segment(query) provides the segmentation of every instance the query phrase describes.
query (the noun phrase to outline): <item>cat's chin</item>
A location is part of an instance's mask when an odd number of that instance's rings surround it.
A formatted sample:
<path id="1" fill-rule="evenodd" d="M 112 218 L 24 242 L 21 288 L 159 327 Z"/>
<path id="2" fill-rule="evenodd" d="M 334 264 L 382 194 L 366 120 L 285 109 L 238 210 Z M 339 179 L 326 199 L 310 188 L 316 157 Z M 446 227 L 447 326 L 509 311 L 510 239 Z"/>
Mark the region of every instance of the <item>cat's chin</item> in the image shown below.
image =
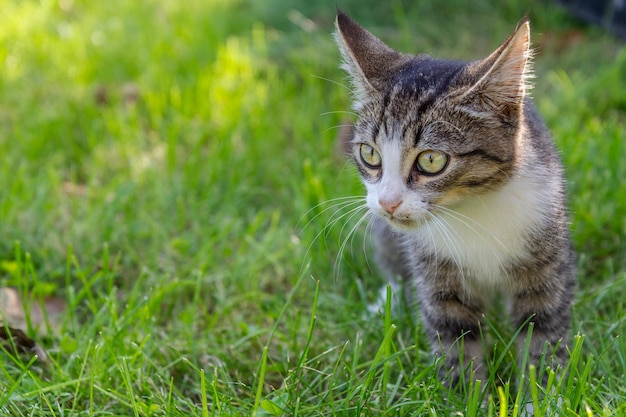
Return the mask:
<path id="1" fill-rule="evenodd" d="M 385 219 L 390 226 L 394 229 L 401 231 L 408 232 L 417 230 L 422 224 L 424 222 L 412 219 L 405 219 L 394 217 L 385 217 Z"/>

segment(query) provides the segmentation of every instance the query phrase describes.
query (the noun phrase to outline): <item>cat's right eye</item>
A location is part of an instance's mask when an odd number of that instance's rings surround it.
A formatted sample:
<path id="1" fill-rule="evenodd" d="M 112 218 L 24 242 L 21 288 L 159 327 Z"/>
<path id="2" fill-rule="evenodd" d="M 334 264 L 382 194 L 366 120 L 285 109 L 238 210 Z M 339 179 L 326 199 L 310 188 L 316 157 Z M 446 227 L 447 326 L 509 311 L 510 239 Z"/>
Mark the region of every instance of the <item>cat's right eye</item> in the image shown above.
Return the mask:
<path id="1" fill-rule="evenodd" d="M 369 168 L 374 169 L 380 168 L 382 164 L 382 160 L 380 154 L 372 147 L 366 144 L 360 144 L 360 155 L 361 159 L 365 165 Z"/>

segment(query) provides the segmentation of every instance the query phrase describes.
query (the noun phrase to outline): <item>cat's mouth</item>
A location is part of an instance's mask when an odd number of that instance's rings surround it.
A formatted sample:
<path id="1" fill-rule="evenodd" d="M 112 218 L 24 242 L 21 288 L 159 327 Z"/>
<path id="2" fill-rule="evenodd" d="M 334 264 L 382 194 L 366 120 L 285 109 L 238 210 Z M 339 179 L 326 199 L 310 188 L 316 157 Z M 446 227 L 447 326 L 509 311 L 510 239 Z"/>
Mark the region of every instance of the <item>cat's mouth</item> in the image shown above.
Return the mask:
<path id="1" fill-rule="evenodd" d="M 390 225 L 402 230 L 413 230 L 419 227 L 419 225 L 422 223 L 410 218 L 405 218 L 394 216 L 386 216 L 386 220 L 390 223 Z"/>

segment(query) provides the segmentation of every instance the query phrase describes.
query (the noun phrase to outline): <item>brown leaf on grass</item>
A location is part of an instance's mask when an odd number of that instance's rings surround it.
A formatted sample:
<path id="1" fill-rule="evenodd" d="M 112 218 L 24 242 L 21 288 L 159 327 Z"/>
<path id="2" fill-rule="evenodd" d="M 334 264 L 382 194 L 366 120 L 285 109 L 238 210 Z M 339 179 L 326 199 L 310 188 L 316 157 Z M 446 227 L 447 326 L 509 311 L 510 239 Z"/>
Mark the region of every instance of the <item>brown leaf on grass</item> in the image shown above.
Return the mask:
<path id="1" fill-rule="evenodd" d="M 60 327 L 59 319 L 60 315 L 66 308 L 65 302 L 59 298 L 47 297 L 40 301 L 32 297 L 24 300 L 15 288 L 0 287 L 0 341 L 6 350 L 16 355 L 20 353 L 35 354 L 40 361 L 47 363 L 48 357 L 46 351 L 20 329 L 27 328 L 28 325 L 37 328 L 54 331 Z"/>
<path id="2" fill-rule="evenodd" d="M 87 196 L 88 189 L 86 185 L 72 182 L 64 182 L 62 185 L 62 192 L 66 195 L 70 196 L 83 197 Z"/>
<path id="3" fill-rule="evenodd" d="M 40 361 L 47 363 L 48 359 L 46 351 L 41 347 L 32 339 L 27 336 L 22 330 L 6 326 L 0 326 L 0 340 L 3 344 L 5 349 L 17 356 L 20 353 L 34 353 Z"/>
<path id="4" fill-rule="evenodd" d="M 32 297 L 28 299 L 24 300 L 20 295 L 16 289 L 7 287 L 0 287 L 0 326 L 3 320 L 9 325 L 18 328 L 26 328 L 29 324 L 33 327 L 47 330 L 49 325 L 53 332 L 60 328 L 59 318 L 66 308 L 65 302 L 61 299 L 56 297 L 44 297 L 41 301 Z"/>
<path id="5" fill-rule="evenodd" d="M 138 86 L 132 82 L 128 82 L 122 85 L 101 85 L 97 87 L 94 93 L 94 100 L 97 105 L 102 106 L 106 106 L 113 103 L 121 103 L 127 107 L 134 105 L 140 100 L 141 96 Z"/>

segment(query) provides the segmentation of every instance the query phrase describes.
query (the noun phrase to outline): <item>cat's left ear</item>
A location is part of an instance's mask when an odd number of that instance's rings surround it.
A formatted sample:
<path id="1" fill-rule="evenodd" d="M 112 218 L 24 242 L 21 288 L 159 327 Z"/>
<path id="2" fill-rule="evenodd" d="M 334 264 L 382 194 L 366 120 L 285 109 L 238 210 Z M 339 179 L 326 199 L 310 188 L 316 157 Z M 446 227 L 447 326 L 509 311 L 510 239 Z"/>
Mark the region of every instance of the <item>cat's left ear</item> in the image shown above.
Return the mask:
<path id="1" fill-rule="evenodd" d="M 530 28 L 528 19 L 526 17 L 519 23 L 515 32 L 495 51 L 489 57 L 473 65 L 468 69 L 475 82 L 463 96 L 493 108 L 489 109 L 506 115 L 519 108 L 530 86 L 529 80 L 532 76 L 531 65 Z"/>

